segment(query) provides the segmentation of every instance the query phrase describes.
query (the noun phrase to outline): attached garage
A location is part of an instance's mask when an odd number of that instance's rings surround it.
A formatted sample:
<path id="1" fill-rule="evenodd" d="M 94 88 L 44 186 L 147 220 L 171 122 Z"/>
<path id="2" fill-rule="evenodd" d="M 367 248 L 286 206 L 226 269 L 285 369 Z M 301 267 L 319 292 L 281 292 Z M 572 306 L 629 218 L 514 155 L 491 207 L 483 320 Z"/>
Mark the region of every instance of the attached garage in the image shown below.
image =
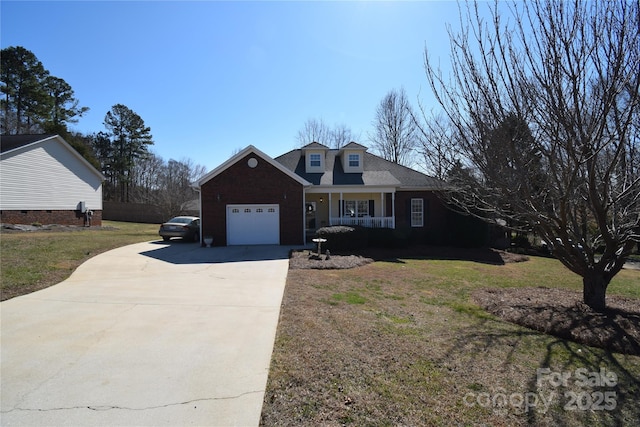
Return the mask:
<path id="1" fill-rule="evenodd" d="M 254 147 L 249 146 L 200 179 L 196 185 L 200 195 L 201 236 L 212 238 L 214 246 L 237 245 L 298 245 L 305 243 L 305 212 L 304 189 L 312 184 Z"/>
<path id="2" fill-rule="evenodd" d="M 249 245 L 272 244 L 280 244 L 280 222 L 279 205 L 275 204 L 240 204 L 236 205 L 227 205 L 227 245 Z"/>

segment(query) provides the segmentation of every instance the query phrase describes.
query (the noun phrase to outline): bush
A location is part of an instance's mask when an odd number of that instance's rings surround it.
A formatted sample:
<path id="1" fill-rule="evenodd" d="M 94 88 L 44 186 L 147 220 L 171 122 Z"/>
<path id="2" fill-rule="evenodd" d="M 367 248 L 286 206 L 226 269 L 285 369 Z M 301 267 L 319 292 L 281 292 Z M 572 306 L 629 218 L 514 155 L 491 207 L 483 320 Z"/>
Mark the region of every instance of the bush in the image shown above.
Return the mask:
<path id="1" fill-rule="evenodd" d="M 328 240 L 322 244 L 323 248 L 338 252 L 342 251 L 346 251 L 363 248 L 367 247 L 368 242 L 367 233 L 362 227 L 338 226 L 331 226 L 327 227 L 323 227 L 317 230 L 318 237 Z"/>
<path id="2" fill-rule="evenodd" d="M 511 243 L 512 247 L 527 249 L 531 248 L 531 244 L 528 239 L 527 236 L 523 235 L 518 235 L 514 237 L 513 237 Z"/>

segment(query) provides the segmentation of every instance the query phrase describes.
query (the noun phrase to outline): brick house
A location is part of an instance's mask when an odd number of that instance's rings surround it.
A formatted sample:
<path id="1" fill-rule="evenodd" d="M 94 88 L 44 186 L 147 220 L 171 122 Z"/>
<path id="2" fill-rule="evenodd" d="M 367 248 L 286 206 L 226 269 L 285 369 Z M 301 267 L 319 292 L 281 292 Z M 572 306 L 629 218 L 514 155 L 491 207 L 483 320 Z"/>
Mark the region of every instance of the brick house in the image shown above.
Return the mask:
<path id="1" fill-rule="evenodd" d="M 436 243 L 443 240 L 449 211 L 437 196 L 437 191 L 443 188 L 443 182 L 409 168 L 390 162 L 368 152 L 365 146 L 352 142 L 340 149 L 332 149 L 316 142 L 273 159 L 253 146 L 249 146 L 200 179 L 195 186 L 200 195 L 201 236 L 213 237 L 214 245 L 274 244 L 293 245 L 303 244 L 320 227 L 332 225 L 354 225 L 372 228 L 403 229 L 415 242 Z"/>
<path id="2" fill-rule="evenodd" d="M 89 210 L 92 214 L 91 225 L 102 225 L 102 185 L 105 177 L 88 162 L 59 135 L 7 135 L 0 138 L 0 219 L 2 223 L 27 224 L 39 223 L 43 224 L 86 225 Z"/>

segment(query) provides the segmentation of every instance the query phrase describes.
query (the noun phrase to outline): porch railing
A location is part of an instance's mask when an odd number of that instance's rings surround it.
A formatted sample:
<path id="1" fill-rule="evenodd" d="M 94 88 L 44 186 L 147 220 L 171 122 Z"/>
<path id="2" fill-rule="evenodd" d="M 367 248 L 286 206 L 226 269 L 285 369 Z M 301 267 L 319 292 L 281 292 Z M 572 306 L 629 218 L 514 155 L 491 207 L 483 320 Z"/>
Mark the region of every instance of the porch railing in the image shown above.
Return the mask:
<path id="1" fill-rule="evenodd" d="M 394 217 L 330 217 L 330 225 L 344 225 L 359 226 L 367 228 L 395 228 L 395 224 Z"/>

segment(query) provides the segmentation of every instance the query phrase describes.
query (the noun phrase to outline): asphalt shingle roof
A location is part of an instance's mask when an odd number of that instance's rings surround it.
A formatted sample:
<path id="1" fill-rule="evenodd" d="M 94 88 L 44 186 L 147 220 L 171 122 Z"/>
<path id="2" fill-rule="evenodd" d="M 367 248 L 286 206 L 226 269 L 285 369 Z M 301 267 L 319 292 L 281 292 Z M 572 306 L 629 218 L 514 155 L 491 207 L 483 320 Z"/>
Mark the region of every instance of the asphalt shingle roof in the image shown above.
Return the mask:
<path id="1" fill-rule="evenodd" d="M 0 136 L 0 152 L 4 153 L 5 152 L 43 140 L 54 136 L 53 134 L 25 134 L 23 135 L 4 135 Z"/>
<path id="2" fill-rule="evenodd" d="M 345 173 L 339 160 L 340 150 L 334 149 L 327 149 L 325 160 L 325 171 L 321 173 L 306 173 L 304 153 L 302 149 L 296 149 L 275 158 L 281 164 L 314 185 L 352 185 L 375 186 L 391 186 L 405 188 L 441 188 L 444 183 L 439 180 L 412 169 L 386 160 L 373 154 L 365 152 L 363 159 L 363 173 Z M 359 147 L 366 148 L 355 143 L 351 143 Z M 307 146 L 303 148 L 314 148 Z"/>

